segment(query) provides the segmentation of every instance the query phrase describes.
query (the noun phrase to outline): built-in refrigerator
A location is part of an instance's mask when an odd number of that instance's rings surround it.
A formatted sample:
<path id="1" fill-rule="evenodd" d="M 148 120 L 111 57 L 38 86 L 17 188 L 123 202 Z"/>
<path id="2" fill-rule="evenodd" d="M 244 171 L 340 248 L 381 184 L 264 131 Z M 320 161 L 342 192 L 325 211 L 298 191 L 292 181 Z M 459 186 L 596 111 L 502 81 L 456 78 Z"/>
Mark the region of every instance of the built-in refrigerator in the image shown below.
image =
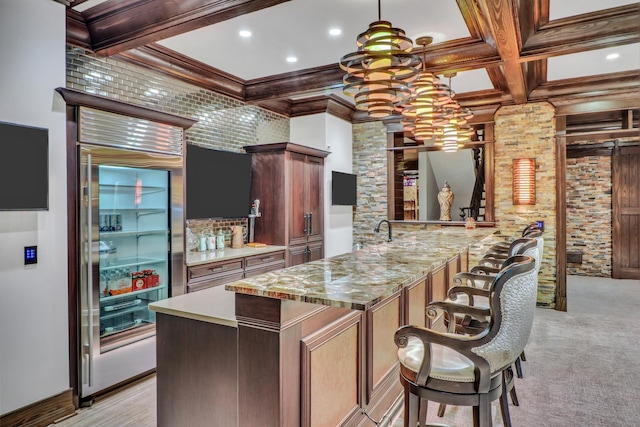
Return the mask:
<path id="1" fill-rule="evenodd" d="M 91 402 L 94 395 L 156 368 L 155 313 L 148 309 L 148 304 L 183 292 L 184 282 L 183 244 L 184 246 L 182 154 L 158 152 L 163 144 L 153 141 L 153 132 L 142 136 L 151 140 L 142 148 L 130 145 L 136 132 L 148 132 L 138 122 L 135 129 L 113 132 L 119 122 L 107 116 L 103 137 L 97 138 L 98 142 L 111 141 L 113 146 L 78 142 L 79 253 L 78 293 L 80 353 L 78 367 L 80 402 Z M 80 140 L 91 140 L 90 134 L 82 135 L 83 130 L 91 133 L 106 113 L 90 110 L 80 111 L 90 118 L 80 122 Z M 126 136 L 119 140 L 115 137 L 119 132 Z"/>

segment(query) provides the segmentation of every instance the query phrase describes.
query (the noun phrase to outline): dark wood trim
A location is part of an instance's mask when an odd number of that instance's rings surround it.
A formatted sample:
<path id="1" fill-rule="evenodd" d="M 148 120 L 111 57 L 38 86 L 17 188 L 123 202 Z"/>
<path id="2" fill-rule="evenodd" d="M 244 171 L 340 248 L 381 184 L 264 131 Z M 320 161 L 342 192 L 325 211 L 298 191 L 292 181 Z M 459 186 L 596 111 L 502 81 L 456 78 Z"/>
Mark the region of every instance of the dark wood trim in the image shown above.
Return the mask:
<path id="1" fill-rule="evenodd" d="M 566 181 L 566 116 L 556 117 L 556 136 L 555 140 L 556 150 L 556 229 L 555 237 L 556 241 L 556 277 L 555 300 L 555 309 L 561 311 L 567 311 L 566 272 L 567 263 L 566 244 Z"/>
<path id="2" fill-rule="evenodd" d="M 343 84 L 344 71 L 342 71 L 337 64 L 334 64 L 270 76 L 258 79 L 247 80 L 245 88 L 245 102 L 256 102 L 264 100 L 282 98 L 289 98 L 295 95 L 306 94 L 320 90 L 341 88 Z"/>
<path id="3" fill-rule="evenodd" d="M 551 21 L 541 27 L 528 39 L 521 52 L 522 61 L 538 60 L 550 57 L 627 44 L 636 43 L 640 40 L 639 24 L 640 20 L 640 9 L 635 3 L 627 5 Z"/>
<path id="4" fill-rule="evenodd" d="M 345 120 L 351 122 L 355 109 L 353 105 L 341 98 L 335 95 L 328 96 L 322 96 L 290 101 L 290 117 L 296 117 L 321 113 L 328 113 Z"/>
<path id="5" fill-rule="evenodd" d="M 484 150 L 485 183 L 485 222 L 492 223 L 495 221 L 495 153 L 494 134 L 494 123 L 492 122 L 485 125 L 484 132 L 485 141 Z"/>
<path id="6" fill-rule="evenodd" d="M 157 2 L 145 0 L 137 0 L 124 5 L 118 1 L 105 2 L 87 10 L 82 14 L 91 35 L 93 50 L 97 53 L 109 56 L 156 41 L 180 34 L 279 4 L 290 0 L 184 0 L 177 2 Z"/>
<path id="7" fill-rule="evenodd" d="M 632 90 L 622 90 L 618 93 L 602 96 L 570 97 L 562 99 L 549 99 L 549 102 L 556 107 L 556 116 L 576 115 L 590 113 L 632 109 L 640 108 L 640 99 L 638 96 L 638 89 L 637 87 Z"/>
<path id="8" fill-rule="evenodd" d="M 555 104 L 565 101 L 582 102 L 582 97 L 596 95 L 601 97 L 608 94 L 614 94 L 620 91 L 627 92 L 637 92 L 640 87 L 640 76 L 637 70 L 621 72 L 558 80 L 551 82 L 543 82 L 530 93 L 530 101 L 549 101 Z"/>
<path id="9" fill-rule="evenodd" d="M 4 427 L 30 427 L 47 426 L 57 421 L 75 414 L 75 407 L 72 400 L 72 390 L 68 389 L 60 393 L 39 401 L 19 409 L 0 416 L 0 425 Z"/>
<path id="10" fill-rule="evenodd" d="M 68 8 L 66 11 L 66 42 L 71 45 L 80 47 L 86 49 L 91 50 L 91 37 L 83 17 L 82 14 L 72 9 Z"/>
<path id="11" fill-rule="evenodd" d="M 197 122 L 197 120 L 166 113 L 104 97 L 90 94 L 80 91 L 72 89 L 68 89 L 59 87 L 55 89 L 63 98 L 68 105 L 89 107 L 101 110 L 124 115 L 181 127 L 187 129 Z"/>
<path id="12" fill-rule="evenodd" d="M 311 147 L 301 145 L 289 142 L 276 142 L 278 143 L 261 144 L 246 146 L 242 148 L 248 153 L 259 153 L 277 151 L 287 151 L 323 158 L 327 157 L 330 153 L 330 152 Z"/>
<path id="13" fill-rule="evenodd" d="M 570 144 L 577 141 L 592 141 L 613 140 L 619 138 L 640 137 L 640 129 L 637 128 L 633 129 L 621 129 L 598 131 L 584 132 L 572 133 L 566 135 L 566 143 Z"/>
<path id="14" fill-rule="evenodd" d="M 195 60 L 170 49 L 155 43 L 122 52 L 116 56 L 123 60 L 178 79 L 238 100 L 244 100 L 245 81 L 237 77 L 216 68 Z"/>

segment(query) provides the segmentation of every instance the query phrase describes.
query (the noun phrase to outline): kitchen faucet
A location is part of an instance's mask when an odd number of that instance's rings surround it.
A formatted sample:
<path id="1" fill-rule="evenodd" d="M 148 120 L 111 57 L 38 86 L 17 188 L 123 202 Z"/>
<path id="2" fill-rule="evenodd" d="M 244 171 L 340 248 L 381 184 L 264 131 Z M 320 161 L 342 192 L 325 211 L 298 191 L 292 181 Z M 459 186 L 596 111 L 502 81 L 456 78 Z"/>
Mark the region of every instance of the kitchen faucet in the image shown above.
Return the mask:
<path id="1" fill-rule="evenodd" d="M 378 233 L 380 230 L 380 225 L 384 222 L 386 222 L 388 227 L 388 240 L 386 241 L 391 242 L 392 240 L 392 226 L 390 222 L 388 220 L 384 219 L 378 222 L 374 229 L 374 232 Z"/>

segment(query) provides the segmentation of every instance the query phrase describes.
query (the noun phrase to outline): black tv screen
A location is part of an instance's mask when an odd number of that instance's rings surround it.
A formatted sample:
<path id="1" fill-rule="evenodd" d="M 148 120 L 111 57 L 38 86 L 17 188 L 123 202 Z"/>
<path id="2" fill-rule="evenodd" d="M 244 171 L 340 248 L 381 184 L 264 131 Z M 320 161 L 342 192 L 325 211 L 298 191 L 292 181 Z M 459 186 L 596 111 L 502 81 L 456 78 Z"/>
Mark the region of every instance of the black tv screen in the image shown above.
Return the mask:
<path id="1" fill-rule="evenodd" d="M 353 174 L 332 171 L 332 205 L 350 205 L 352 206 L 356 205 L 357 197 L 357 176 Z"/>
<path id="2" fill-rule="evenodd" d="M 186 172 L 186 219 L 222 218 L 239 218 L 248 216 L 251 208 L 251 156 L 248 154 L 210 149 L 193 145 L 187 145 L 185 162 Z"/>
<path id="3" fill-rule="evenodd" d="M 46 129 L 0 122 L 0 210 L 48 210 L 48 130 Z"/>

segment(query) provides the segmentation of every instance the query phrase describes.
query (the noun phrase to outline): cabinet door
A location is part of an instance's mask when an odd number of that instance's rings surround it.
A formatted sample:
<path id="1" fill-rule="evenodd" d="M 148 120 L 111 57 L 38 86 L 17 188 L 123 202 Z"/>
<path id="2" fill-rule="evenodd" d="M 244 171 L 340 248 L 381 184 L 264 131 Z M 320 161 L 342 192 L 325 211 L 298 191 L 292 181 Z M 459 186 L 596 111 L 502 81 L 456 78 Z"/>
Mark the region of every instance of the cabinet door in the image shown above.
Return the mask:
<path id="1" fill-rule="evenodd" d="M 289 246 L 288 251 L 287 263 L 287 267 L 293 266 L 297 265 L 302 264 L 308 261 L 308 248 L 306 244 L 302 244 L 304 245 Z"/>
<path id="2" fill-rule="evenodd" d="M 290 172 L 289 183 L 290 210 L 291 216 L 289 226 L 289 245 L 293 245 L 305 243 L 307 239 L 307 233 L 308 221 L 307 216 L 308 212 L 306 200 L 306 182 L 308 181 L 305 176 L 307 171 L 306 162 L 306 156 L 298 153 L 290 153 L 289 172 Z"/>
<path id="3" fill-rule="evenodd" d="M 315 157 L 307 156 L 305 179 L 307 179 L 306 191 L 307 199 L 307 212 L 310 214 L 308 236 L 308 241 L 322 241 L 323 229 L 323 196 L 322 185 L 324 177 L 323 170 L 323 159 Z"/>
<path id="4" fill-rule="evenodd" d="M 320 240 L 320 242 L 313 242 L 308 244 L 307 249 L 308 256 L 307 258 L 307 262 L 318 260 L 323 258 L 323 244 Z"/>

